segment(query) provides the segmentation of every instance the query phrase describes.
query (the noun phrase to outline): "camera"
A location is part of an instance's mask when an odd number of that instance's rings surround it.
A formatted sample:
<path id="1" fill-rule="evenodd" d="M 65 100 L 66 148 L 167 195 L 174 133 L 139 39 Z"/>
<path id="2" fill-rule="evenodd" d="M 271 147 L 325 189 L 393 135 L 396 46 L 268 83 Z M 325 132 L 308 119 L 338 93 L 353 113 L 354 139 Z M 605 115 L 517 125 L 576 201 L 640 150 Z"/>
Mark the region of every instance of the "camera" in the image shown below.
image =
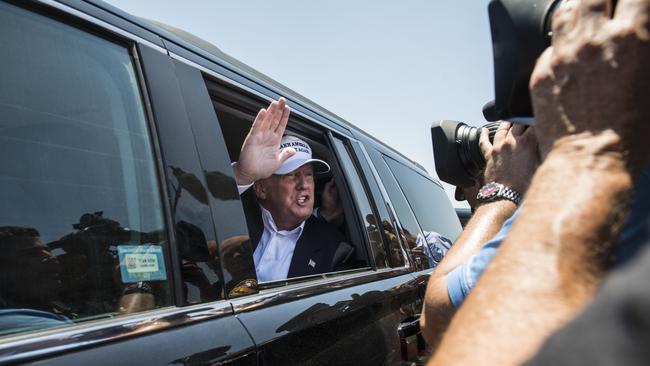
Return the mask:
<path id="1" fill-rule="evenodd" d="M 550 44 L 552 35 L 551 21 L 554 13 L 560 4 L 568 0 L 492 0 L 488 6 L 493 48 L 495 91 L 495 100 L 483 106 L 483 113 L 486 120 L 492 122 L 480 128 L 471 127 L 461 122 L 445 120 L 433 122 L 431 132 L 436 170 L 440 179 L 455 186 L 466 187 L 472 186 L 485 165 L 485 160 L 479 148 L 478 143 L 481 128 L 488 128 L 491 141 L 498 126 L 498 120 L 509 120 L 520 123 L 532 121 L 532 105 L 528 86 L 530 77 L 538 57 Z"/>
<path id="2" fill-rule="evenodd" d="M 470 126 L 462 122 L 449 120 L 441 120 L 433 123 L 431 130 L 436 170 L 440 179 L 455 186 L 468 187 L 473 185 L 485 166 L 486 161 L 479 147 L 479 139 L 482 129 L 487 129 L 491 142 L 500 122 L 491 122 L 479 128 Z"/>
<path id="3" fill-rule="evenodd" d="M 494 121 L 504 119 L 530 118 L 533 114 L 529 90 L 529 80 L 537 59 L 542 52 L 550 45 L 552 34 L 552 18 L 555 11 L 565 0 L 493 0 L 488 4 L 488 9 L 491 31 L 493 50 L 495 93 L 495 100 L 483 107 L 483 114 L 488 121 Z"/>

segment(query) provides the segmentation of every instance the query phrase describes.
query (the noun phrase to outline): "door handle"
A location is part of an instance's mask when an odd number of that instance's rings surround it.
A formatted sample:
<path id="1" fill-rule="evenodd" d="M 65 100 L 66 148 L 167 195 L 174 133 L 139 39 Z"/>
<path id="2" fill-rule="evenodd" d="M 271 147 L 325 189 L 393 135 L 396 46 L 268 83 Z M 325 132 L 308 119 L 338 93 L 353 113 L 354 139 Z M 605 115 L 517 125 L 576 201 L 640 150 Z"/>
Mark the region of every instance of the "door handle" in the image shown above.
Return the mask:
<path id="1" fill-rule="evenodd" d="M 420 316 L 418 315 L 410 320 L 401 323 L 398 327 L 397 331 L 400 338 L 405 338 L 417 335 L 420 331 L 420 323 L 419 325 Z"/>
<path id="2" fill-rule="evenodd" d="M 397 331 L 399 338 L 402 362 L 403 361 L 411 362 L 416 360 L 424 350 L 425 344 L 420 332 L 420 327 L 419 322 L 420 316 L 417 315 L 399 324 Z"/>

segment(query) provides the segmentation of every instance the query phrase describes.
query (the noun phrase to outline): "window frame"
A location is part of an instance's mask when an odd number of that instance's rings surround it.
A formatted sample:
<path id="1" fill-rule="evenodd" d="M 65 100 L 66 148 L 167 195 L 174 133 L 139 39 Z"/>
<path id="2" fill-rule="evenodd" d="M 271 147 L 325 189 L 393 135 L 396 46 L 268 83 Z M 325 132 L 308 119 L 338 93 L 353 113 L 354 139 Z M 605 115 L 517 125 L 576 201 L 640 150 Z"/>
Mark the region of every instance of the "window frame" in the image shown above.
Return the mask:
<path id="1" fill-rule="evenodd" d="M 8 5 L 78 31 L 120 47 L 127 53 L 137 84 L 134 91 L 138 95 L 144 119 L 144 129 L 150 148 L 149 152 L 154 170 L 152 178 L 155 182 L 159 194 L 157 198 L 162 209 L 159 213 L 164 226 L 163 231 L 166 237 L 165 247 L 163 256 L 167 273 L 166 281 L 169 286 L 170 304 L 166 306 L 149 310 L 145 310 L 134 314 L 140 314 L 178 307 L 177 287 L 173 280 L 177 277 L 178 269 L 175 258 L 177 251 L 175 238 L 171 230 L 170 211 L 168 205 L 168 194 L 164 180 L 164 165 L 154 116 L 151 106 L 149 90 L 144 78 L 144 73 L 139 48 L 143 44 L 153 48 L 160 52 L 166 52 L 163 48 L 150 41 L 128 33 L 110 24 L 62 4 L 47 1 L 43 3 L 33 2 L 26 3 L 22 2 L 9 1 Z M 63 331 L 115 318 L 115 316 L 100 314 L 89 317 L 91 320 L 73 323 L 63 327 L 55 327 L 52 331 L 59 329 Z M 48 328 L 14 334 L 19 337 L 23 334 L 37 336 L 42 332 L 49 333 Z M 0 344 L 6 339 L 12 339 L 14 335 L 0 337 Z M 133 314 L 116 316 L 120 318 Z"/>
<path id="2" fill-rule="evenodd" d="M 164 329 L 180 327 L 198 322 L 232 315 L 232 308 L 229 302 L 222 300 L 207 312 L 205 304 L 182 307 L 181 289 L 179 285 L 180 271 L 178 252 L 173 226 L 169 196 L 165 177 L 164 162 L 158 128 L 152 106 L 151 94 L 145 78 L 145 71 L 141 56 L 141 47 L 146 47 L 166 56 L 168 51 L 160 45 L 138 35 L 127 32 L 93 15 L 89 15 L 62 3 L 47 0 L 42 2 L 9 2 L 10 6 L 15 6 L 27 12 L 35 14 L 123 47 L 128 53 L 136 77 L 138 93 L 142 104 L 145 126 L 151 148 L 151 154 L 159 197 L 165 234 L 167 238 L 165 261 L 172 298 L 172 302 L 169 306 L 128 314 L 75 323 L 61 327 L 47 328 L 7 335 L 0 338 L 0 361 L 5 362 L 23 362 L 32 359 L 66 351 L 113 342 L 131 337 L 134 332 L 143 334 Z M 203 317 L 196 317 L 196 313 L 202 313 Z M 161 321 L 166 324 L 158 325 Z M 104 12 L 98 9 L 98 13 Z"/>
<path id="3" fill-rule="evenodd" d="M 347 277 L 351 274 L 361 274 L 371 271 L 376 271 L 373 258 L 368 254 L 372 253 L 364 228 L 359 227 L 358 217 L 360 213 L 357 202 L 353 198 L 348 180 L 341 168 L 340 157 L 337 150 L 333 145 L 332 137 L 333 133 L 349 140 L 349 137 L 314 118 L 310 117 L 293 107 L 287 129 L 307 138 L 316 137 L 321 138 L 332 157 L 337 162 L 330 162 L 331 167 L 335 174 L 337 185 L 350 200 L 351 204 L 345 204 L 344 210 L 354 212 L 354 223 L 346 219 L 352 239 L 356 236 L 365 251 L 366 259 L 369 266 L 349 270 L 325 273 L 270 282 L 258 283 L 259 291 L 265 290 L 282 291 L 283 288 L 298 285 L 310 287 L 310 283 L 316 281 L 334 279 L 338 277 Z M 211 100 L 214 104 L 216 100 L 230 109 L 254 118 L 258 110 L 266 106 L 265 104 L 276 98 L 257 92 L 252 92 L 232 82 L 218 78 L 212 73 L 202 69 Z M 245 298 L 257 295 L 254 293 L 241 297 Z M 365 183 L 362 175 L 360 175 L 361 180 Z M 229 139 L 224 134 L 224 139 Z M 294 104 L 290 100 L 288 104 Z M 354 160 L 354 154 L 350 155 Z"/>
<path id="4" fill-rule="evenodd" d="M 359 162 L 363 161 L 369 170 L 366 174 L 366 179 L 373 179 L 379 191 L 379 195 L 373 195 L 373 200 L 377 205 L 382 204 L 386 207 L 388 218 L 399 235 L 397 235 L 397 242 L 401 251 L 404 262 L 403 267 L 391 262 L 391 268 L 415 268 L 409 252 L 407 244 L 403 242 L 401 236 L 403 233 L 402 227 L 391 199 L 387 192 L 382 179 L 368 150 L 372 149 L 374 153 L 380 154 L 384 153 L 373 146 L 366 147 L 364 143 L 353 138 L 355 153 Z M 385 247 L 388 253 L 388 241 L 384 237 Z"/>
<path id="5" fill-rule="evenodd" d="M 398 178 L 389 160 L 391 160 L 396 164 L 398 164 L 411 171 L 424 180 L 429 182 L 443 193 L 446 198 L 446 194 L 444 188 L 441 183 L 434 179 L 426 173 L 410 167 L 406 164 L 398 159 L 382 153 L 380 156 L 381 162 L 386 165 L 387 168 L 396 182 L 408 205 L 423 235 L 426 230 L 425 230 L 421 222 L 422 220 L 419 216 L 414 208 L 410 198 L 405 189 L 402 182 Z M 463 230 L 457 215 L 454 209 L 453 215 L 449 216 L 455 218 L 458 230 L 455 235 L 448 238 L 445 233 L 439 232 L 442 230 L 432 230 L 435 232 L 454 242 Z M 447 197 L 446 202 L 444 203 L 448 204 L 448 208 L 453 210 L 453 206 Z"/>

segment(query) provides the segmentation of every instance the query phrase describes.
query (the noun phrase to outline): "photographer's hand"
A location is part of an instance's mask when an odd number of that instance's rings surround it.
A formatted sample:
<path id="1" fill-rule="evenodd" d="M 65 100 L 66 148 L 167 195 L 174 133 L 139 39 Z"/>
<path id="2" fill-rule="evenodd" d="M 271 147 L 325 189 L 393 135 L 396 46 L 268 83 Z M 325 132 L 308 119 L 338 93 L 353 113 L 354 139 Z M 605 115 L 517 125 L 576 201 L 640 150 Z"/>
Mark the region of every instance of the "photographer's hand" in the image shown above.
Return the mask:
<path id="1" fill-rule="evenodd" d="M 536 120 L 535 131 L 544 161 L 535 174 L 526 196 L 526 202 L 511 231 L 471 294 L 460 309 L 444 338 L 438 352 L 430 364 L 459 365 L 520 365 L 535 353 L 549 335 L 572 319 L 592 298 L 608 265 L 614 243 L 626 212 L 633 181 L 648 162 L 650 145 L 646 140 L 650 133 L 650 41 L 650 0 L 619 0 L 615 16 L 610 18 L 611 0 L 582 0 L 563 3 L 553 16 L 553 45 L 538 60 L 530 85 Z"/>
<path id="2" fill-rule="evenodd" d="M 503 184 L 522 194 L 526 191 L 532 177 L 540 162 L 537 143 L 534 128 L 521 125 L 513 125 L 509 122 L 502 122 L 495 134 L 493 143 L 490 142 L 487 129 L 482 129 L 479 144 L 486 161 L 486 165 L 483 178 L 485 183 L 496 182 Z"/>
<path id="3" fill-rule="evenodd" d="M 585 149 L 600 149 L 602 154 L 617 154 L 623 156 L 635 174 L 645 166 L 644 159 L 650 151 L 650 145 L 646 140 L 650 133 L 650 104 L 641 98 L 650 94 L 650 41 L 648 11 L 650 2 L 641 0 L 619 1 L 615 16 L 611 19 L 611 1 L 591 0 L 581 2 L 569 2 L 558 9 L 553 18 L 553 44 L 540 57 L 531 78 L 530 85 L 541 151 L 544 157 L 556 145 L 567 145 L 569 149 L 577 149 L 576 141 L 590 141 L 580 146 Z"/>
<path id="4" fill-rule="evenodd" d="M 435 269 L 429 280 L 420 323 L 424 338 L 432 349 L 435 349 L 454 315 L 455 310 L 450 300 L 447 280 L 450 273 L 467 262 L 487 242 L 494 237 L 508 218 L 513 215 L 518 205 L 509 200 L 495 200 L 479 204 L 463 231 L 449 251 Z M 513 126 L 508 122 L 502 122 L 495 135 L 493 143 L 489 142 L 488 129 L 482 129 L 479 145 L 487 163 L 484 173 L 482 184 L 494 181 L 505 185 L 523 194 L 526 190 L 533 174 L 539 163 L 537 144 L 533 129 L 518 125 Z"/>

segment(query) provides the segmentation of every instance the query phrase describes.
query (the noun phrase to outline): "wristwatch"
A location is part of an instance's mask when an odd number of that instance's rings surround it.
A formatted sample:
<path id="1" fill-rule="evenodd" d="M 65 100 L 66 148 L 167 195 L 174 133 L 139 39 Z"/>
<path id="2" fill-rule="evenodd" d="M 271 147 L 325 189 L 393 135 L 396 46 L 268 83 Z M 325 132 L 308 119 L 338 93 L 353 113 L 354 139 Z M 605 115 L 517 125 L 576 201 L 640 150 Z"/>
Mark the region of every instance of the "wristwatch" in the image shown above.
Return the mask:
<path id="1" fill-rule="evenodd" d="M 518 192 L 500 183 L 495 182 L 491 182 L 481 187 L 477 195 L 477 200 L 480 202 L 486 202 L 495 201 L 501 199 L 506 199 L 512 201 L 518 206 L 521 200 L 521 194 Z"/>

